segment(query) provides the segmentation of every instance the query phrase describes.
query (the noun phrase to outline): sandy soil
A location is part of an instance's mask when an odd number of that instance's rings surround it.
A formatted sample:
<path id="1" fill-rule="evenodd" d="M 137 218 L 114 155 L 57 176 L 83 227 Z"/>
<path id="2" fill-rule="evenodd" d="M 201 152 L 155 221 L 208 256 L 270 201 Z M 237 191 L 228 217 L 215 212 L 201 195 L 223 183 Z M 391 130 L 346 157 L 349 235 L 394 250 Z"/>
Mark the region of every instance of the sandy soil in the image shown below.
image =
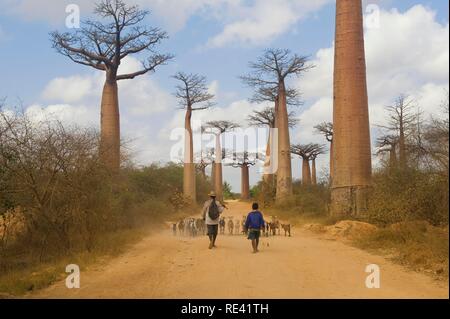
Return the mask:
<path id="1" fill-rule="evenodd" d="M 251 243 L 242 235 L 225 235 L 219 236 L 216 249 L 207 250 L 208 240 L 206 236 L 192 238 L 173 236 L 171 229 L 165 229 L 161 233 L 147 237 L 124 254 L 104 264 L 99 264 L 81 273 L 81 289 L 67 289 L 63 281 L 30 296 L 34 298 L 290 298 L 449 298 L 448 282 L 438 282 L 424 275 L 409 271 L 384 259 L 336 241 L 324 240 L 315 235 L 293 228 L 293 237 L 278 236 L 262 239 L 260 253 L 252 254 Z M 378 264 L 381 271 L 381 289 L 368 289 L 365 285 L 366 275 L 365 269 L 368 264 Z M 223 215 L 240 217 L 248 211 L 247 203 L 233 202 Z"/>

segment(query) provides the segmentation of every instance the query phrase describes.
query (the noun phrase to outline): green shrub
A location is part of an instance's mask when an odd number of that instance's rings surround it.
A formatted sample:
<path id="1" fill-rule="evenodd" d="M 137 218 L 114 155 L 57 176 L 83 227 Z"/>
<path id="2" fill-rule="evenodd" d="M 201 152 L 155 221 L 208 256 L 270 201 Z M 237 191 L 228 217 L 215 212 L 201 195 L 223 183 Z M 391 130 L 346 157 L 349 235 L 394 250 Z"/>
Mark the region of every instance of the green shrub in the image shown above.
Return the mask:
<path id="1" fill-rule="evenodd" d="M 431 172 L 410 169 L 406 170 L 392 170 L 388 172 L 384 170 L 375 173 L 373 179 L 373 185 L 369 199 L 369 210 L 367 216 L 368 221 L 382 225 L 411 220 L 425 220 L 434 225 L 443 225 L 448 224 L 448 178 L 439 174 Z"/>

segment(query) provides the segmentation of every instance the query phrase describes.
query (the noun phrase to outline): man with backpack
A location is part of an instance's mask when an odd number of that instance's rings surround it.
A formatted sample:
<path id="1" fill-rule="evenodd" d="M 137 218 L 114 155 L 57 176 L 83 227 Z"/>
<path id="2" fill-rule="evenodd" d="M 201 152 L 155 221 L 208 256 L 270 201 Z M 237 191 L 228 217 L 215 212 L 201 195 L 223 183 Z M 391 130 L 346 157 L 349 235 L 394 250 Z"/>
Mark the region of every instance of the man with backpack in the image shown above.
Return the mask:
<path id="1" fill-rule="evenodd" d="M 220 216 L 224 209 L 224 206 L 218 201 L 216 201 L 216 195 L 214 191 L 209 192 L 210 199 L 205 202 L 202 211 L 202 215 L 204 220 L 207 227 L 207 234 L 210 240 L 209 249 L 216 247 L 215 242 L 217 237 L 220 218 Z"/>

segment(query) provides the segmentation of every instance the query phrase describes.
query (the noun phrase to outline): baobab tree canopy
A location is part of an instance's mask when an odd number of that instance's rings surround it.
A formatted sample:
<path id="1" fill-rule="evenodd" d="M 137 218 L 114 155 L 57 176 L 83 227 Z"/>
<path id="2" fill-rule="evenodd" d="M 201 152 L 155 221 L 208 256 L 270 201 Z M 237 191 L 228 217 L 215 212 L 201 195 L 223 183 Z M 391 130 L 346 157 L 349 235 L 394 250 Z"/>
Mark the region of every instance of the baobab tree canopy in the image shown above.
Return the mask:
<path id="1" fill-rule="evenodd" d="M 181 108 L 185 109 L 188 108 L 192 108 L 192 110 L 204 110 L 214 105 L 213 104 L 214 95 L 208 92 L 208 88 L 206 82 L 206 77 L 195 74 L 187 74 L 182 72 L 178 72 L 178 73 L 172 77 L 182 82 L 176 86 L 176 91 L 174 95 L 177 97 Z M 198 107 L 194 107 L 197 103 Z"/>
<path id="2" fill-rule="evenodd" d="M 85 20 L 78 31 L 61 33 L 57 31 L 51 32 L 51 41 L 57 52 L 69 58 L 73 62 L 106 72 L 106 79 L 102 97 L 101 112 L 101 154 L 104 162 L 114 169 L 118 169 L 120 165 L 120 123 L 117 81 L 131 79 L 155 71 L 156 67 L 164 64 L 171 59 L 173 55 L 156 53 L 156 47 L 167 37 L 166 33 L 158 28 L 144 27 L 144 20 L 149 13 L 135 5 L 127 5 L 123 0 L 102 0 L 95 5 L 94 13 L 100 20 Z M 121 61 L 128 56 L 144 52 L 148 53 L 142 61 L 142 68 L 132 73 L 118 74 Z"/>
<path id="3" fill-rule="evenodd" d="M 325 146 L 323 145 L 312 143 L 308 143 L 310 144 L 296 144 L 292 145 L 291 150 L 292 153 L 308 160 L 321 154 L 325 151 Z"/>
<path id="4" fill-rule="evenodd" d="M 308 57 L 304 56 L 300 56 L 296 54 L 292 54 L 290 50 L 284 49 L 267 49 L 261 57 L 258 58 L 256 62 L 250 62 L 249 67 L 253 71 L 249 74 L 241 77 L 241 79 L 249 85 L 255 87 L 262 87 L 268 89 L 268 90 L 279 87 L 280 81 L 284 81 L 289 75 L 300 75 L 314 66 L 308 63 Z"/>
<path id="5" fill-rule="evenodd" d="M 324 135 L 328 142 L 332 142 L 333 138 L 333 123 L 329 122 L 324 122 L 322 123 L 317 125 L 313 128 L 315 129 L 317 133 L 322 134 Z"/>
<path id="6" fill-rule="evenodd" d="M 278 86 L 269 86 L 258 83 L 252 82 L 250 77 L 250 81 L 248 81 L 247 77 L 242 77 L 242 80 L 249 86 L 254 88 L 254 93 L 250 100 L 252 102 L 258 103 L 269 102 L 278 102 Z M 294 106 L 299 106 L 303 105 L 303 101 L 302 101 L 300 92 L 296 89 L 292 88 L 286 88 L 286 101 L 287 105 Z"/>
<path id="7" fill-rule="evenodd" d="M 250 126 L 275 128 L 275 108 L 271 107 L 267 107 L 260 111 L 256 110 L 252 114 L 248 116 L 247 120 Z M 288 113 L 289 127 L 292 128 L 296 126 L 299 123 L 299 119 L 295 118 L 295 112 L 292 111 Z"/>
<path id="8" fill-rule="evenodd" d="M 216 130 L 220 133 L 224 133 L 240 127 L 239 124 L 229 121 L 221 120 L 223 121 L 210 121 L 206 123 L 205 129 L 211 129 Z"/>
<path id="9" fill-rule="evenodd" d="M 111 79 L 118 80 L 131 79 L 135 77 L 155 70 L 156 66 L 163 64 L 173 57 L 169 54 L 156 54 L 154 49 L 163 39 L 167 38 L 167 33 L 157 28 L 151 28 L 140 25 L 149 13 L 149 11 L 139 9 L 137 5 L 130 6 L 121 0 L 103 0 L 96 4 L 94 12 L 103 21 L 85 20 L 81 29 L 72 33 L 67 32 L 63 33 L 56 31 L 51 33 L 53 47 L 60 53 L 77 63 L 89 66 L 107 72 Z M 133 73 L 117 75 L 117 72 L 122 60 L 129 55 L 139 53 L 146 50 L 148 55 L 142 62 L 142 70 Z"/>

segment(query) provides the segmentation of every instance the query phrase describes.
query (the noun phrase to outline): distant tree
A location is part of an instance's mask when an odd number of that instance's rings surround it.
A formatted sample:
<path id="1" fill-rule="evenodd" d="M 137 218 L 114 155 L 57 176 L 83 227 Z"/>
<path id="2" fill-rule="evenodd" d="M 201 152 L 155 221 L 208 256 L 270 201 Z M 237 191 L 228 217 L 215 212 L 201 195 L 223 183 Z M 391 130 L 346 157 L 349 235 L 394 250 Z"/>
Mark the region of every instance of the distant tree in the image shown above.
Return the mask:
<path id="1" fill-rule="evenodd" d="M 235 152 L 233 155 L 233 162 L 227 165 L 232 167 L 241 169 L 241 199 L 246 200 L 250 198 L 250 192 L 249 171 L 249 167 L 256 165 L 256 159 L 251 159 L 248 152 L 246 151 L 240 154 Z"/>
<path id="2" fill-rule="evenodd" d="M 314 144 L 310 152 L 311 170 L 311 181 L 312 185 L 317 185 L 317 175 L 316 160 L 318 156 L 326 153 L 325 146 L 323 145 L 318 144 Z"/>
<path id="3" fill-rule="evenodd" d="M 330 170 L 329 174 L 330 180 L 332 179 L 334 166 L 333 163 L 333 155 L 334 157 L 333 150 L 333 123 L 329 122 L 322 122 L 322 123 L 315 126 L 314 128 L 316 132 L 316 133 L 324 135 L 325 139 L 330 143 L 329 154 L 330 159 L 329 162 L 329 166 Z"/>
<path id="4" fill-rule="evenodd" d="M 300 156 L 302 159 L 302 183 L 305 185 L 317 184 L 317 177 L 315 161 L 319 154 L 323 154 L 325 150 L 325 146 L 324 145 L 309 143 L 311 144 L 298 144 L 292 145 L 291 149 L 291 153 Z M 313 161 L 313 171 L 312 173 L 310 165 L 308 161 Z"/>
<path id="5" fill-rule="evenodd" d="M 398 137 L 391 135 L 382 135 L 384 136 L 380 136 L 377 140 L 377 155 L 381 155 L 387 153 L 389 154 L 389 166 L 391 169 L 397 167 L 397 155 L 396 151 L 398 143 Z"/>
<path id="6" fill-rule="evenodd" d="M 215 135 L 216 142 L 215 151 L 214 150 L 215 156 L 213 167 L 214 171 L 214 183 L 215 191 L 219 200 L 223 200 L 223 192 L 222 161 L 224 153 L 222 149 L 220 139 L 222 135 L 228 131 L 231 131 L 239 127 L 239 125 L 233 122 L 229 121 L 208 121 L 204 127 L 202 127 L 202 132 L 206 134 L 211 134 Z"/>
<path id="7" fill-rule="evenodd" d="M 277 182 L 277 200 L 283 200 L 288 196 L 292 194 L 292 177 L 290 147 L 289 128 L 289 120 L 287 106 L 287 94 L 286 81 L 289 76 L 294 75 L 299 76 L 314 66 L 307 64 L 309 58 L 292 53 L 288 50 L 274 49 L 268 49 L 264 53 L 256 62 L 250 63 L 251 74 L 240 77 L 244 82 L 253 87 L 262 88 L 264 94 L 267 90 L 272 93 L 275 88 L 277 93 L 273 94 L 276 98 L 275 110 L 276 118 L 276 126 L 278 130 L 278 159 Z"/>
<path id="8" fill-rule="evenodd" d="M 430 123 L 425 127 L 424 138 L 424 146 L 427 155 L 430 159 L 430 165 L 434 169 L 442 171 L 448 180 L 449 162 L 449 96 L 447 91 L 446 97 L 441 106 L 443 118 L 432 118 Z"/>
<path id="9" fill-rule="evenodd" d="M 184 166 L 184 175 L 183 192 L 186 198 L 190 198 L 193 202 L 196 198 L 195 169 L 193 143 L 193 135 L 191 123 L 192 115 L 193 111 L 205 110 L 212 106 L 212 100 L 215 96 L 209 93 L 206 83 L 206 78 L 195 74 L 187 74 L 180 72 L 172 77 L 181 82 L 176 88 L 175 96 L 179 100 L 179 104 L 181 108 L 186 110 L 185 119 L 185 143 Z"/>
<path id="10" fill-rule="evenodd" d="M 225 181 L 223 184 L 223 194 L 224 198 L 229 199 L 234 199 L 234 194 L 233 194 L 231 185 L 227 182 Z"/>
<path id="11" fill-rule="evenodd" d="M 252 114 L 248 116 L 247 120 L 250 126 L 261 127 L 267 127 L 269 130 L 269 136 L 267 145 L 266 150 L 266 157 L 264 165 L 263 181 L 265 186 L 273 184 L 274 178 L 271 167 L 271 163 L 273 162 L 273 155 L 276 155 L 271 153 L 271 146 L 273 142 L 272 134 L 272 130 L 276 128 L 276 123 L 275 108 L 271 107 L 267 107 L 260 111 L 255 110 Z M 298 124 L 299 120 L 295 118 L 295 114 L 292 110 L 288 115 L 289 125 L 290 128 L 294 127 Z"/>
<path id="12" fill-rule="evenodd" d="M 390 133 L 387 134 L 396 136 L 398 140 L 399 163 L 401 168 L 406 168 L 408 163 L 408 152 L 407 147 L 408 143 L 408 139 L 412 136 L 416 119 L 416 113 L 414 112 L 415 102 L 406 95 L 400 95 L 395 101 L 393 105 L 385 107 L 388 114 L 388 120 L 387 125 L 379 125 Z"/>

